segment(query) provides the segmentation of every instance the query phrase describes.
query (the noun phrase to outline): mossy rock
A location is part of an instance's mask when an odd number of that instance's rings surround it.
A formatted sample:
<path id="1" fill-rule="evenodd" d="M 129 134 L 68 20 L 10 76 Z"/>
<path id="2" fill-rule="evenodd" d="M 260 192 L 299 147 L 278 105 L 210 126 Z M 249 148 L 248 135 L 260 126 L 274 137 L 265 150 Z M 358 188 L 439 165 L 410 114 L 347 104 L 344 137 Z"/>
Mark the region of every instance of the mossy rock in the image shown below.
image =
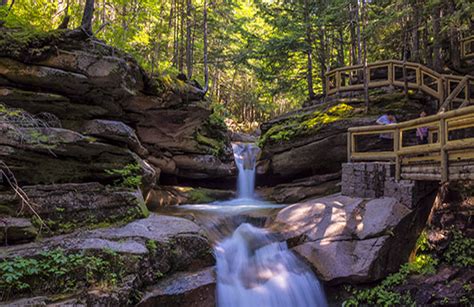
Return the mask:
<path id="1" fill-rule="evenodd" d="M 337 103 L 333 104 L 320 106 L 310 113 L 302 114 L 296 114 L 281 122 L 274 125 L 263 134 L 260 138 L 258 143 L 262 148 L 267 143 L 274 143 L 288 141 L 295 137 L 299 137 L 316 133 L 324 126 L 343 119 L 350 117 L 354 111 L 353 107 L 345 103 Z"/>

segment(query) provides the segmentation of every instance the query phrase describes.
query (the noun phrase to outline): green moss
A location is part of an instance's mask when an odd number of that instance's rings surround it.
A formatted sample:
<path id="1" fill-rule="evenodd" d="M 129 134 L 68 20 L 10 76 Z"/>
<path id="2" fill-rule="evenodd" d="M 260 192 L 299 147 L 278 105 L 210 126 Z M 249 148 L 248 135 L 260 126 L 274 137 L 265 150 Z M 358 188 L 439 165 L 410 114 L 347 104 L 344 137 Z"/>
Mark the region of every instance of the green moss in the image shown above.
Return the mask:
<path id="1" fill-rule="evenodd" d="M 219 156 L 223 154 L 224 152 L 225 145 L 222 141 L 211 138 L 205 136 L 199 132 L 195 133 L 195 138 L 198 143 L 205 146 L 209 149 L 209 153 L 215 156 Z"/>
<path id="2" fill-rule="evenodd" d="M 115 169 L 105 170 L 106 174 L 116 177 L 120 177 L 114 181 L 115 186 L 121 187 L 132 188 L 137 188 L 141 185 L 142 181 L 141 170 L 141 166 L 137 163 L 132 163 L 125 166 L 121 169 Z"/>
<path id="3" fill-rule="evenodd" d="M 215 201 L 215 199 L 210 196 L 205 189 L 193 189 L 189 191 L 189 199 L 191 203 L 209 203 Z"/>
<path id="4" fill-rule="evenodd" d="M 22 60 L 40 59 L 46 57 L 46 55 L 50 54 L 56 50 L 55 46 L 57 42 L 61 40 L 64 30 L 56 30 L 48 32 L 43 32 L 31 27 L 23 28 L 8 29 L 0 32 L 0 55 Z"/>
<path id="5" fill-rule="evenodd" d="M 312 134 L 318 131 L 324 126 L 351 116 L 353 112 L 354 108 L 344 103 L 340 103 L 329 107 L 318 109 L 309 114 L 293 116 L 279 124 L 273 126 L 260 138 L 258 143 L 261 147 L 270 142 L 271 143 L 287 141 L 295 137 Z"/>

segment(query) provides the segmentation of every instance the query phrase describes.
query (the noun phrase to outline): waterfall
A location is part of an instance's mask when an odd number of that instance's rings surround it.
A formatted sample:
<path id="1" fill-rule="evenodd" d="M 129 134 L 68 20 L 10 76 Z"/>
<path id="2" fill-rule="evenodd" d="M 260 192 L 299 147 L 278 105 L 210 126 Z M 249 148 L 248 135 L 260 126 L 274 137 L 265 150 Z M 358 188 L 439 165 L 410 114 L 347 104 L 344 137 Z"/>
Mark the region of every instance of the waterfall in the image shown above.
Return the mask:
<path id="1" fill-rule="evenodd" d="M 255 144 L 251 143 L 233 143 L 232 145 L 233 149 L 235 162 L 237 166 L 238 170 L 238 177 L 237 186 L 238 198 L 248 199 L 252 199 L 254 197 L 255 175 L 255 170 L 257 157 L 260 150 Z"/>
<path id="2" fill-rule="evenodd" d="M 245 223 L 239 226 L 231 236 L 218 244 L 215 249 L 217 265 L 217 300 L 218 306 L 227 307 L 266 306 L 296 307 L 309 306 L 307 307 L 327 306 L 326 300 L 321 285 L 314 275 L 287 247 L 286 242 L 278 242 L 265 230 Z"/>
<path id="3" fill-rule="evenodd" d="M 207 229 L 208 235 L 216 244 L 214 250 L 216 258 L 217 292 L 217 305 L 221 307 L 323 307 L 327 306 L 325 296 L 321 285 L 311 270 L 288 249 L 286 242 L 278 239 L 276 235 L 265 229 L 256 227 L 248 223 L 254 218 L 261 218 L 263 225 L 274 210 L 281 210 L 282 206 L 254 199 L 255 171 L 259 149 L 256 145 L 247 143 L 233 143 L 235 162 L 238 168 L 238 198 L 233 200 L 215 202 L 207 204 L 180 206 L 180 210 L 187 210 L 194 213 L 194 218 Z"/>

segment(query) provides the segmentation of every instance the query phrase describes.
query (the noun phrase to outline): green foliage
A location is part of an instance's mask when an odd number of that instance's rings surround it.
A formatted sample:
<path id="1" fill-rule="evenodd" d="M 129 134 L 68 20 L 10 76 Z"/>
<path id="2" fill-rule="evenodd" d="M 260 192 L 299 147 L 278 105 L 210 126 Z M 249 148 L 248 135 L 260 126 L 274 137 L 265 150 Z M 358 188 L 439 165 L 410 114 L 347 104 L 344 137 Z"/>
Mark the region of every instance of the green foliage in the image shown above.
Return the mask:
<path id="1" fill-rule="evenodd" d="M 430 251 L 425 231 L 420 236 L 417 242 L 417 249 L 420 253 L 416 255 L 413 261 L 402 265 L 398 272 L 391 274 L 384 279 L 375 287 L 360 290 L 349 287 L 348 290 L 352 293 L 352 297 L 345 301 L 343 306 L 349 306 L 370 305 L 389 306 L 398 305 L 409 306 L 414 304 L 409 294 L 404 294 L 394 291 L 394 287 L 401 285 L 405 282 L 410 275 L 415 274 L 422 274 L 427 275 L 434 274 L 439 261 L 426 253 Z"/>
<path id="2" fill-rule="evenodd" d="M 449 263 L 459 267 L 470 267 L 474 265 L 474 239 L 465 237 L 463 235 L 459 230 L 454 230 L 450 233 L 452 234 L 452 238 L 447 249 L 443 255 L 443 260 Z"/>
<path id="3" fill-rule="evenodd" d="M 137 163 L 132 163 L 134 164 L 129 164 L 125 166 L 125 167 L 121 169 L 117 169 L 105 170 L 106 173 L 113 176 L 118 176 L 121 178 L 114 181 L 114 184 L 117 186 L 129 188 L 137 188 L 141 185 L 142 181 L 141 170 L 141 166 Z"/>
<path id="4" fill-rule="evenodd" d="M 147 240 L 146 242 L 146 246 L 150 253 L 154 254 L 155 253 L 157 249 L 157 245 L 156 241 L 152 240 Z"/>
<path id="5" fill-rule="evenodd" d="M 2 299 L 28 292 L 39 293 L 60 293 L 69 292 L 86 287 L 99 284 L 113 287 L 121 277 L 120 265 L 121 261 L 117 254 L 113 255 L 109 254 L 103 257 L 83 254 L 85 253 L 72 253 L 68 254 L 60 249 L 53 250 L 44 252 L 34 258 L 28 258 L 18 257 L 0 262 L 0 291 Z"/>

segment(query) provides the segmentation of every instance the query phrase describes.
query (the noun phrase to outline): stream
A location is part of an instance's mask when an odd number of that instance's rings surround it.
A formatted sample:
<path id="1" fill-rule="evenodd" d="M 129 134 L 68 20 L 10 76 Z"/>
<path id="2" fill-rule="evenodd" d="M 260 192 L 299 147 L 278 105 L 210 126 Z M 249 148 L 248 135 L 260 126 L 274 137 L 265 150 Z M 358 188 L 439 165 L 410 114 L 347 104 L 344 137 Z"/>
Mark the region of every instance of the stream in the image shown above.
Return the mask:
<path id="1" fill-rule="evenodd" d="M 193 215 L 196 221 L 206 229 L 209 237 L 215 243 L 214 251 L 216 259 L 217 287 L 217 305 L 221 307 L 279 306 L 284 307 L 307 307 L 327 306 L 326 300 L 322 286 L 311 270 L 289 250 L 286 242 L 281 240 L 263 227 L 267 218 L 285 206 L 273 204 L 257 199 L 254 194 L 256 160 L 260 149 L 256 145 L 248 143 L 233 143 L 235 161 L 238 168 L 237 198 L 229 201 L 215 202 L 207 204 L 179 206 L 181 213 L 188 213 Z"/>

